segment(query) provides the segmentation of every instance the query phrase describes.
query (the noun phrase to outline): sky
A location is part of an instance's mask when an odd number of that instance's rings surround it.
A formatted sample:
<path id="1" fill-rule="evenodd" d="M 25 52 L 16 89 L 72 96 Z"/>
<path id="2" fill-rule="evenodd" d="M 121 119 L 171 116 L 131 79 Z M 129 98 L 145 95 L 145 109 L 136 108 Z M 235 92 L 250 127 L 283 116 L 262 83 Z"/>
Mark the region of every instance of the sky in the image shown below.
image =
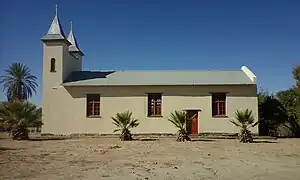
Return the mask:
<path id="1" fill-rule="evenodd" d="M 47 33 L 55 12 L 55 5 L 58 4 L 58 12 L 65 34 L 69 34 L 70 26 L 70 21 L 73 21 L 73 29 L 79 45 L 85 55 L 83 59 L 83 70 L 110 70 L 115 69 L 134 70 L 139 69 L 144 70 L 180 70 L 204 70 L 208 69 L 215 70 L 225 70 L 240 69 L 242 65 L 246 65 L 257 76 L 258 88 L 262 88 L 271 92 L 275 92 L 292 87 L 295 83 L 292 77 L 291 69 L 300 63 L 300 1 L 296 0 L 253 0 L 249 1 L 231 0 L 212 0 L 208 1 L 200 0 L 111 0 L 107 1 L 97 0 L 73 1 L 53 0 L 49 1 L 31 0 L 0 0 L 0 76 L 4 74 L 4 69 L 15 62 L 20 62 L 29 66 L 33 75 L 38 76 L 38 84 L 37 93 L 31 99 L 34 103 L 41 104 L 42 50 L 42 42 L 40 38 Z M 0 100 L 6 100 L 2 85 L 0 85 Z"/>

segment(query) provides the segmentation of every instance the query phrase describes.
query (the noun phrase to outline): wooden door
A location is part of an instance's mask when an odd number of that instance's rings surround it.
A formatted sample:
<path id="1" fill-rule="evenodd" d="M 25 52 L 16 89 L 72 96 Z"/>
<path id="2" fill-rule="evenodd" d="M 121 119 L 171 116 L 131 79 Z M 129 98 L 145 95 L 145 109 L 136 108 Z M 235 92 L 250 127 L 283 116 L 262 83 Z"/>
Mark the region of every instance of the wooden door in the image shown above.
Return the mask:
<path id="1" fill-rule="evenodd" d="M 190 134 L 194 135 L 198 135 L 198 111 L 194 110 L 187 110 L 187 117 L 192 119 L 191 120 L 191 121 L 187 123 L 187 132 Z"/>
<path id="2" fill-rule="evenodd" d="M 198 113 L 197 112 L 193 115 L 192 122 L 192 130 L 191 134 L 196 135 L 198 135 Z"/>

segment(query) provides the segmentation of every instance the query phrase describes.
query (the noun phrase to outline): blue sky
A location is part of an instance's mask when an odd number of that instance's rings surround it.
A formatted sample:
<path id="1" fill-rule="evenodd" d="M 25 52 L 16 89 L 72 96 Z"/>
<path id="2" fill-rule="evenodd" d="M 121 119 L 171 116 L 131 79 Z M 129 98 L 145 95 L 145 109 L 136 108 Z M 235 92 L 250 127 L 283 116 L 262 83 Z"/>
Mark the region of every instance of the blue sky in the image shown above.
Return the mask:
<path id="1" fill-rule="evenodd" d="M 273 92 L 291 87 L 294 83 L 291 72 L 292 68 L 300 61 L 300 1 L 296 0 L 263 0 L 242 1 L 238 0 L 213 0 L 209 1 L 195 0 L 184 1 L 164 0 L 143 0 L 127 1 L 123 0 L 97 1 L 86 0 L 83 4 L 78 1 L 63 1 L 53 0 L 49 1 L 31 0 L 1 0 L 0 5 L 0 75 L 4 75 L 2 71 L 14 62 L 21 62 L 27 65 L 32 69 L 32 73 L 38 77 L 38 83 L 41 85 L 42 68 L 42 43 L 40 39 L 47 31 L 55 13 L 55 4 L 58 4 L 59 14 L 62 25 L 67 35 L 69 30 L 69 22 L 73 21 L 74 32 L 77 38 L 79 45 L 85 54 L 83 62 L 84 70 L 115 69 L 239 69 L 242 65 L 246 65 L 257 75 L 259 86 Z M 40 85 L 31 101 L 41 104 L 41 87 Z M 0 100 L 6 99 L 1 86 Z"/>

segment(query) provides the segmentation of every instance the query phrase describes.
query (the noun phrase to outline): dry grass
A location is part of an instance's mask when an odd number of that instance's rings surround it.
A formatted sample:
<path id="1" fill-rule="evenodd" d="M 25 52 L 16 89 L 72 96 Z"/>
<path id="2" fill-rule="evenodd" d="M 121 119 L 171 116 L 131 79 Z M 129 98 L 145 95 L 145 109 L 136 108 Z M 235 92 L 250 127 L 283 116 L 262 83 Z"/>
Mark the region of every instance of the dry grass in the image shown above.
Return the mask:
<path id="1" fill-rule="evenodd" d="M 180 143 L 172 139 L 165 138 L 158 141 L 143 141 L 121 142 L 116 138 L 84 138 L 80 139 L 43 141 L 14 141 L 6 139 L 0 139 L 0 168 L 1 179 L 92 179 L 125 180 L 138 179 L 153 179 L 157 180 L 174 179 L 184 180 L 191 179 L 226 179 L 230 180 L 235 179 L 252 179 L 293 180 L 300 176 L 300 139 L 282 139 L 273 141 L 277 143 L 266 143 L 242 144 L 235 140 L 196 141 Z"/>

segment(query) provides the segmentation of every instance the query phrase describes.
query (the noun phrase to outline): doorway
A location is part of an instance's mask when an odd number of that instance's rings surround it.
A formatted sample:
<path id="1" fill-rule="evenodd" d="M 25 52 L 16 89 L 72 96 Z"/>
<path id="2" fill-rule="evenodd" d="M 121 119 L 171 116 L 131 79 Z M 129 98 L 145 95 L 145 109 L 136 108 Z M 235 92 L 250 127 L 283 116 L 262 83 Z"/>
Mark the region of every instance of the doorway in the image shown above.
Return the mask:
<path id="1" fill-rule="evenodd" d="M 188 118 L 192 118 L 190 122 L 189 120 L 187 123 L 187 127 L 186 127 L 188 134 L 194 135 L 198 135 L 199 131 L 198 133 L 198 110 L 186 110 L 187 114 L 186 113 L 187 117 Z"/>

